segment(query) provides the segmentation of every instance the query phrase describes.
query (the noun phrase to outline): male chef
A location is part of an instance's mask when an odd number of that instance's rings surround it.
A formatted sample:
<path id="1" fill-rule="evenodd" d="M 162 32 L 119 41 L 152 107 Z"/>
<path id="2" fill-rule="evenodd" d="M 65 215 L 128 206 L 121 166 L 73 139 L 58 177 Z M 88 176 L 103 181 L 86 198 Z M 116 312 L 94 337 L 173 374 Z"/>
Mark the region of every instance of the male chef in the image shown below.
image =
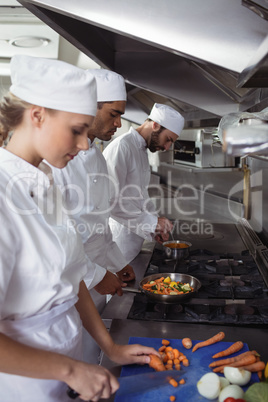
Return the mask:
<path id="1" fill-rule="evenodd" d="M 111 231 L 109 227 L 110 200 L 109 189 L 109 179 L 106 162 L 101 152 L 94 142 L 95 138 L 106 141 L 110 140 L 112 136 L 121 125 L 121 116 L 125 111 L 127 97 L 124 79 L 121 75 L 105 69 L 89 69 L 89 73 L 94 74 L 97 85 L 97 112 L 93 123 L 88 132 L 89 150 L 80 152 L 64 169 L 53 169 L 53 174 L 55 181 L 62 189 L 66 209 L 76 222 L 76 228 L 82 237 L 86 254 L 94 264 L 95 274 L 92 281 L 92 274 L 89 281 L 85 280 L 98 310 L 101 314 L 106 303 L 106 295 L 116 293 L 122 295 L 122 286 L 126 286 L 125 282 L 134 279 L 135 275 L 131 266 L 127 264 L 126 260 L 117 245 L 113 240 Z M 90 342 L 86 342 L 87 355 L 85 359 L 93 363 L 92 358 L 95 352 L 94 347 L 90 352 Z"/>
<path id="2" fill-rule="evenodd" d="M 158 217 L 153 204 L 149 197 L 148 191 L 148 187 L 150 179 L 150 169 L 147 150 L 148 149 L 152 152 L 168 150 L 177 139 L 184 126 L 184 119 L 179 112 L 168 106 L 155 103 L 148 117 L 143 124 L 135 130 L 132 126 L 129 131 L 113 140 L 106 148 L 103 153 L 107 163 L 109 174 L 114 180 L 111 184 L 111 204 L 112 206 L 110 224 L 114 239 L 128 262 L 135 258 L 140 251 L 144 240 L 146 239 L 150 240 L 154 239 L 161 243 L 169 239 L 169 233 L 172 229 L 173 225 L 166 217 Z"/>

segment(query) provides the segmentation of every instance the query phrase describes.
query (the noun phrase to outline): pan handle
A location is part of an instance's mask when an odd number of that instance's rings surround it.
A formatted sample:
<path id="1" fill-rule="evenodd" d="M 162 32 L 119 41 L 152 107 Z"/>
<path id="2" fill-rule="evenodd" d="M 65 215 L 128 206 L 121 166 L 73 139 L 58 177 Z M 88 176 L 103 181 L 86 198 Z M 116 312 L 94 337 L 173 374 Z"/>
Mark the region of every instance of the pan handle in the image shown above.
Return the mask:
<path id="1" fill-rule="evenodd" d="M 123 292 L 136 293 L 142 293 L 142 291 L 138 289 L 130 287 L 126 286 L 128 287 L 122 287 Z"/>

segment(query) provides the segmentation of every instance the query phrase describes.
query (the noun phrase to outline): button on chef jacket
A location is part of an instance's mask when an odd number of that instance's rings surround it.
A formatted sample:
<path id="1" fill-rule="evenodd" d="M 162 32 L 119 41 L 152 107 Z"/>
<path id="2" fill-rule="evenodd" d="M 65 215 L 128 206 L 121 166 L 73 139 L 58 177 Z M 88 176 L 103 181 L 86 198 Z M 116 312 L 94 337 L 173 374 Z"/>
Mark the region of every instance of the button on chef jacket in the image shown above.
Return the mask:
<path id="1" fill-rule="evenodd" d="M 51 185 L 50 178 L 44 172 L 4 149 L 0 147 L 0 192 L 1 206 L 0 213 L 1 219 L 0 250 L 0 319 L 19 319 L 45 312 L 77 295 L 80 281 L 84 278 L 85 274 L 92 269 L 92 265 L 84 253 L 83 245 L 68 217 L 62 214 L 61 195 L 55 191 L 55 186 Z M 53 205 L 56 199 L 58 205 Z"/>
<path id="2" fill-rule="evenodd" d="M 150 168 L 145 140 L 132 126 L 129 131 L 113 140 L 105 149 L 103 154 L 106 160 L 109 174 L 115 181 L 110 180 L 111 204 L 111 220 L 110 224 L 114 239 L 129 263 L 138 254 L 145 239 L 151 241 L 157 224 L 158 216 L 148 193 L 148 188 L 150 180 Z"/>
<path id="3" fill-rule="evenodd" d="M 106 273 L 107 269 L 115 274 L 128 264 L 113 239 L 109 225 L 110 207 L 109 179 L 106 162 L 101 152 L 96 145 L 89 140 L 89 150 L 80 152 L 64 169 L 59 169 L 53 168 L 53 174 L 55 181 L 62 192 L 65 207 L 74 218 L 77 230 L 81 235 L 84 243 L 85 251 L 89 258 L 95 265 L 94 278 L 89 280 L 85 279 L 88 288 L 91 289 L 102 280 Z"/>

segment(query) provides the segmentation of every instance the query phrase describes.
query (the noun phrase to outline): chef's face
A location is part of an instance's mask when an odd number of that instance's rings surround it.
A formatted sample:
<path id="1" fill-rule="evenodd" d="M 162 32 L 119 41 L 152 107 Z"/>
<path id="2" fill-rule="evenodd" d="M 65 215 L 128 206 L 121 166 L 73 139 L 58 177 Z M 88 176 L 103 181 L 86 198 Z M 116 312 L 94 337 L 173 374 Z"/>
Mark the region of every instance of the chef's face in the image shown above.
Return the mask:
<path id="1" fill-rule="evenodd" d="M 173 143 L 178 139 L 178 136 L 174 133 L 164 128 L 159 128 L 158 130 L 154 131 L 152 131 L 149 144 L 148 145 L 149 150 L 152 152 L 161 151 L 159 150 L 164 151 L 168 150 Z"/>
<path id="2" fill-rule="evenodd" d="M 89 131 L 89 138 L 93 139 L 96 137 L 101 140 L 105 141 L 109 141 L 116 131 L 117 129 L 121 127 L 121 117 L 125 112 L 126 101 L 115 101 L 113 102 L 104 102 L 98 103 L 97 113 L 95 117 L 92 125 Z"/>
<path id="3" fill-rule="evenodd" d="M 50 164 L 58 168 L 64 168 L 70 160 L 72 160 L 77 155 L 80 150 L 88 150 L 88 144 L 87 133 L 89 128 L 93 121 L 94 117 L 85 115 L 60 111 L 51 111 L 45 110 L 42 116 L 42 124 L 39 137 L 38 136 L 37 146 L 42 159 L 46 159 Z"/>

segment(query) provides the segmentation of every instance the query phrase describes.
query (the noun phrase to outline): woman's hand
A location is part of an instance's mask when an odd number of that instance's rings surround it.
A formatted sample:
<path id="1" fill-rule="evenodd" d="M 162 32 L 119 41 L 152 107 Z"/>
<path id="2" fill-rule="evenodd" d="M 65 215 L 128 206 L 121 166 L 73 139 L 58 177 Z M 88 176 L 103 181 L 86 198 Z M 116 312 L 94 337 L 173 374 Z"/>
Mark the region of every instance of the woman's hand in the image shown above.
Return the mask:
<path id="1" fill-rule="evenodd" d="M 82 362 L 76 361 L 75 365 L 72 368 L 72 372 L 65 381 L 69 386 L 71 388 L 79 394 L 79 398 L 85 401 L 97 401 L 101 398 L 108 398 L 119 388 L 119 384 L 116 378 L 106 369 L 100 366 L 87 364 Z"/>
<path id="2" fill-rule="evenodd" d="M 108 356 L 111 360 L 122 365 L 129 364 L 149 364 L 150 360 L 149 354 L 155 354 L 160 357 L 160 354 L 154 348 L 140 345 L 139 344 L 129 345 L 122 345 L 114 344 L 113 348 L 110 349 Z"/>

